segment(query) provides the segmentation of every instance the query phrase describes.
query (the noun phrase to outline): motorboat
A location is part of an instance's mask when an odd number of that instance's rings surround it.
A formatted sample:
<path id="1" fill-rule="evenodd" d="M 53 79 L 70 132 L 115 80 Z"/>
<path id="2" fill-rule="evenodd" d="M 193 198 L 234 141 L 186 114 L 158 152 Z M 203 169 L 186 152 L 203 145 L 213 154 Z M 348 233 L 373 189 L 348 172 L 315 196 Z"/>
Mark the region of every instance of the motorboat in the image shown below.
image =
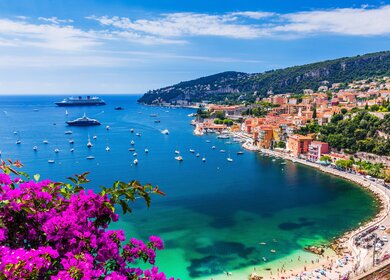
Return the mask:
<path id="1" fill-rule="evenodd" d="M 34 151 L 37 151 L 38 149 L 37 145 L 36 147 L 35 145 L 33 148 Z"/>
<path id="2" fill-rule="evenodd" d="M 155 123 L 160 123 L 162 121 L 158 120 L 154 120 Z"/>
<path id="3" fill-rule="evenodd" d="M 188 150 L 191 152 L 189 153 L 194 153 L 196 151 L 193 149 Z"/>
<path id="4" fill-rule="evenodd" d="M 73 132 L 69 130 L 64 132 L 66 133 L 64 134 L 68 134 L 67 135 L 74 133 Z"/>
<path id="5" fill-rule="evenodd" d="M 220 150 L 221 153 L 225 153 L 226 151 L 222 149 L 223 150 Z"/>
<path id="6" fill-rule="evenodd" d="M 136 136 L 140 137 L 142 135 L 140 133 L 136 133 Z"/>
<path id="7" fill-rule="evenodd" d="M 179 156 L 177 156 L 174 158 L 178 161 L 183 161 L 183 157 Z"/>
<path id="8" fill-rule="evenodd" d="M 134 129 L 132 127 L 130 130 L 131 133 L 134 133 Z"/>
<path id="9" fill-rule="evenodd" d="M 137 155 L 137 153 L 133 153 L 133 156 L 136 157 Z"/>
<path id="10" fill-rule="evenodd" d="M 203 162 L 206 162 L 206 158 L 204 156 L 202 159 Z"/>
<path id="11" fill-rule="evenodd" d="M 108 124 L 106 127 L 106 130 L 110 130 L 110 126 Z"/>
<path id="12" fill-rule="evenodd" d="M 148 153 L 150 151 L 147 149 L 145 149 L 145 153 Z"/>
<path id="13" fill-rule="evenodd" d="M 74 152 L 74 148 L 71 148 L 70 151 L 72 154 Z"/>
<path id="14" fill-rule="evenodd" d="M 60 150 L 57 148 L 55 149 L 54 150 L 55 153 L 59 153 Z"/>
<path id="15" fill-rule="evenodd" d="M 87 147 L 90 148 L 93 146 L 93 145 L 90 140 L 89 138 L 88 140 Z"/>
<path id="16" fill-rule="evenodd" d="M 210 140 L 206 140 L 206 143 L 211 143 L 211 141 Z"/>
<path id="17" fill-rule="evenodd" d="M 21 144 L 21 140 L 17 140 L 16 143 L 17 145 Z"/>
<path id="18" fill-rule="evenodd" d="M 47 161 L 49 162 L 48 163 L 52 164 L 56 162 L 55 161 L 51 159 Z"/>
<path id="19" fill-rule="evenodd" d="M 229 157 L 227 159 L 228 162 L 233 162 L 233 159 Z"/>
<path id="20" fill-rule="evenodd" d="M 245 153 L 243 151 L 239 151 L 238 150 L 237 155 L 241 155 Z"/>
<path id="21" fill-rule="evenodd" d="M 212 145 L 212 149 L 215 149 L 217 147 L 213 146 Z"/>
<path id="22" fill-rule="evenodd" d="M 163 134 L 168 135 L 169 134 L 169 130 L 167 129 L 165 129 L 160 132 Z"/>
<path id="23" fill-rule="evenodd" d="M 200 154 L 198 153 L 197 152 L 196 157 L 200 157 Z"/>
<path id="24" fill-rule="evenodd" d="M 138 164 L 138 159 L 134 159 L 133 164 L 136 165 Z"/>
<path id="25" fill-rule="evenodd" d="M 91 156 L 86 157 L 86 159 L 91 160 L 95 159 L 95 157 L 91 155 Z"/>
<path id="26" fill-rule="evenodd" d="M 180 154 L 180 151 L 179 150 L 175 150 L 175 154 Z"/>
<path id="27" fill-rule="evenodd" d="M 110 147 L 108 146 L 105 148 L 106 152 L 109 152 L 110 151 Z"/>
<path id="28" fill-rule="evenodd" d="M 133 140 L 129 143 L 132 145 L 136 144 L 135 143 Z"/>
<path id="29" fill-rule="evenodd" d="M 48 144 L 50 142 L 47 140 L 43 140 L 43 144 Z"/>
<path id="30" fill-rule="evenodd" d="M 135 151 L 135 148 L 132 147 L 132 148 L 127 149 L 130 151 Z"/>
<path id="31" fill-rule="evenodd" d="M 69 142 L 69 144 L 74 144 L 74 140 L 72 139 L 70 139 Z"/>
<path id="32" fill-rule="evenodd" d="M 70 126 L 94 126 L 101 125 L 101 124 L 98 120 L 89 118 L 88 118 L 85 113 L 84 116 L 80 118 L 75 119 L 75 120 L 65 122 Z"/>
<path id="33" fill-rule="evenodd" d="M 94 134 L 93 139 L 96 140 L 97 138 L 96 134 L 95 136 Z"/>

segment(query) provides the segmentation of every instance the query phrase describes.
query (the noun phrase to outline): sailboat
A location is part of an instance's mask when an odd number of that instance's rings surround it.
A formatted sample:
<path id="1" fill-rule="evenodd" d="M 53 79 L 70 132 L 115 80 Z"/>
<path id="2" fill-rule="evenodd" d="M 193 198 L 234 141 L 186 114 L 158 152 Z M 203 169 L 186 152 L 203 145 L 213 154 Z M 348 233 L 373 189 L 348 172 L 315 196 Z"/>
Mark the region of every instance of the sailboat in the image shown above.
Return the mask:
<path id="1" fill-rule="evenodd" d="M 20 133 L 17 133 L 18 137 L 16 143 L 17 145 L 21 144 L 20 135 Z"/>
<path id="2" fill-rule="evenodd" d="M 66 109 L 65 114 L 66 115 L 68 115 L 68 111 Z"/>
<path id="3" fill-rule="evenodd" d="M 93 146 L 90 140 L 90 138 L 88 135 L 88 140 L 87 147 L 90 148 Z"/>

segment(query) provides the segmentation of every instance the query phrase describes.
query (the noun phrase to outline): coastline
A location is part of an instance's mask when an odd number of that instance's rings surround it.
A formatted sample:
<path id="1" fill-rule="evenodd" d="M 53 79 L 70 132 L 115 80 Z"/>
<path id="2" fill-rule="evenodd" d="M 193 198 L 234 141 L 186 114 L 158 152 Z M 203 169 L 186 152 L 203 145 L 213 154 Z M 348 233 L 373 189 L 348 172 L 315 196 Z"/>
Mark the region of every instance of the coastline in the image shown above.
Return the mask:
<path id="1" fill-rule="evenodd" d="M 379 204 L 379 211 L 373 218 L 364 222 L 356 228 L 346 232 L 332 241 L 330 248 L 340 257 L 348 255 L 352 260 L 339 271 L 339 277 L 341 274 L 350 278 L 347 279 L 358 279 L 359 275 L 366 273 L 370 270 L 374 271 L 374 270 L 382 266 L 370 267 L 370 262 L 372 262 L 372 257 L 368 255 L 370 252 L 366 249 L 358 247 L 354 244 L 354 238 L 361 233 L 368 229 L 378 225 L 387 220 L 390 220 L 390 200 L 383 186 L 375 182 L 370 181 L 361 176 L 344 172 L 300 159 L 291 156 L 284 153 L 265 149 L 257 149 L 262 153 L 271 156 L 279 157 L 288 160 L 306 165 L 331 175 L 343 178 L 358 185 L 371 193 Z M 299 274 L 303 272 L 306 274 L 306 269 L 302 267 L 297 267 L 291 274 Z M 247 145 L 244 144 L 243 147 L 248 150 L 256 150 Z M 386 265 L 390 263 L 389 259 L 381 264 Z M 321 269 L 325 266 L 323 264 L 316 269 Z M 331 260 L 330 264 L 334 264 L 335 260 Z"/>

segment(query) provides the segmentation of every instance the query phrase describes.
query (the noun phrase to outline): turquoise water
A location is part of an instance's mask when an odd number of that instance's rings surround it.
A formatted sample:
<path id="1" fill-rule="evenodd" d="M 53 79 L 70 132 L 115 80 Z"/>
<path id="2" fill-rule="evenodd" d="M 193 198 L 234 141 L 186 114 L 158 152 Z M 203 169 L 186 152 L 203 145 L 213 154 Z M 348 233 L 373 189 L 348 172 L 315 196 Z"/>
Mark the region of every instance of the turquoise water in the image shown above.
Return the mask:
<path id="1" fill-rule="evenodd" d="M 65 108 L 56 107 L 53 102 L 62 98 L 42 97 L 0 97 L 0 148 L 3 158 L 20 159 L 25 165 L 25 170 L 30 173 L 40 173 L 42 178 L 49 177 L 58 180 L 63 180 L 70 175 L 90 171 L 91 182 L 88 187 L 95 189 L 102 185 L 109 185 L 117 179 L 128 181 L 133 179 L 159 186 L 167 195 L 163 197 L 153 197 L 151 209 L 147 209 L 141 201 L 137 202 L 133 214 L 124 217 L 113 227 L 125 229 L 129 235 L 145 239 L 150 235 L 159 235 L 165 240 L 166 250 L 160 253 L 157 262 L 167 274 L 185 279 L 209 279 L 226 271 L 236 272 L 255 266 L 264 266 L 263 257 L 270 261 L 284 258 L 301 250 L 306 244 L 326 242 L 375 214 L 377 209 L 371 195 L 347 181 L 324 174 L 307 167 L 289 162 L 281 166 L 281 160 L 272 161 L 255 153 L 247 152 L 240 156 L 235 153 L 242 148 L 237 144 L 226 144 L 226 140 L 217 139 L 214 134 L 201 137 L 193 136 L 188 115 L 194 110 L 150 107 L 138 105 L 135 96 L 103 96 L 108 105 L 101 107 L 68 108 L 69 115 L 65 116 Z M 94 128 L 67 127 L 65 121 L 79 117 L 84 113 L 103 122 L 102 126 Z M 133 165 L 133 152 L 129 152 L 130 140 L 134 140 L 139 162 L 138 166 Z M 88 136 L 98 136 L 91 150 L 86 147 Z M 175 160 L 174 150 L 180 150 L 185 160 L 181 163 Z M 73 138 L 75 153 L 70 153 L 69 138 Z M 200 155 L 199 159 L 188 150 L 192 148 Z M 229 154 L 235 160 L 230 164 L 226 159 Z M 170 135 L 161 134 L 162 129 L 169 129 Z M 134 128 L 141 136 L 130 133 L 130 128 Z M 64 135 L 65 130 L 73 130 L 73 135 Z M 117 106 L 125 107 L 124 111 L 114 111 Z M 93 155 L 95 160 L 86 160 L 87 155 Z M 18 137 L 22 141 L 21 145 L 14 144 Z M 106 144 L 110 146 L 111 152 L 105 152 Z M 48 159 L 54 159 L 56 164 L 48 164 Z M 42 143 L 45 138 L 50 142 L 47 146 Z M 31 150 L 34 145 L 38 146 L 38 152 Z M 53 153 L 55 148 L 61 149 L 58 154 Z M 203 156 L 208 160 L 204 163 L 200 160 Z M 145 148 L 149 148 L 149 154 L 144 153 Z M 220 153 L 219 149 L 224 149 L 227 153 Z M 110 130 L 105 129 L 106 125 L 111 126 Z M 258 245 L 263 241 L 267 245 Z M 161 123 L 154 123 L 157 118 Z M 210 149 L 215 144 L 216 150 Z M 277 253 L 270 253 L 271 248 Z M 151 114 L 159 114 L 155 118 Z"/>

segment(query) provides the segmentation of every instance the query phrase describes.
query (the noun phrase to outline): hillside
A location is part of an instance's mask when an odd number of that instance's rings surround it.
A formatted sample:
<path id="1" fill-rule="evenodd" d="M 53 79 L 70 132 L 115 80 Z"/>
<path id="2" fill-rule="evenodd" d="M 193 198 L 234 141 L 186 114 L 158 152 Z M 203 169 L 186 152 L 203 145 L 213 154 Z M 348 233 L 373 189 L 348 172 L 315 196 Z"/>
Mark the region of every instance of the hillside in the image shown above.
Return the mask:
<path id="1" fill-rule="evenodd" d="M 150 104 L 164 102 L 174 103 L 178 100 L 196 101 L 207 100 L 215 102 L 226 100 L 252 100 L 259 96 L 265 96 L 269 94 L 292 93 L 301 93 L 305 89 L 311 89 L 315 90 L 326 81 L 330 84 L 335 83 L 347 83 L 353 80 L 365 79 L 377 76 L 390 76 L 390 50 L 358 56 L 342 58 L 298 66 L 264 72 L 265 73 L 250 74 L 238 72 L 225 72 L 189 81 L 179 83 L 175 85 L 155 90 L 150 91 L 142 96 L 138 101 L 141 103 Z"/>

